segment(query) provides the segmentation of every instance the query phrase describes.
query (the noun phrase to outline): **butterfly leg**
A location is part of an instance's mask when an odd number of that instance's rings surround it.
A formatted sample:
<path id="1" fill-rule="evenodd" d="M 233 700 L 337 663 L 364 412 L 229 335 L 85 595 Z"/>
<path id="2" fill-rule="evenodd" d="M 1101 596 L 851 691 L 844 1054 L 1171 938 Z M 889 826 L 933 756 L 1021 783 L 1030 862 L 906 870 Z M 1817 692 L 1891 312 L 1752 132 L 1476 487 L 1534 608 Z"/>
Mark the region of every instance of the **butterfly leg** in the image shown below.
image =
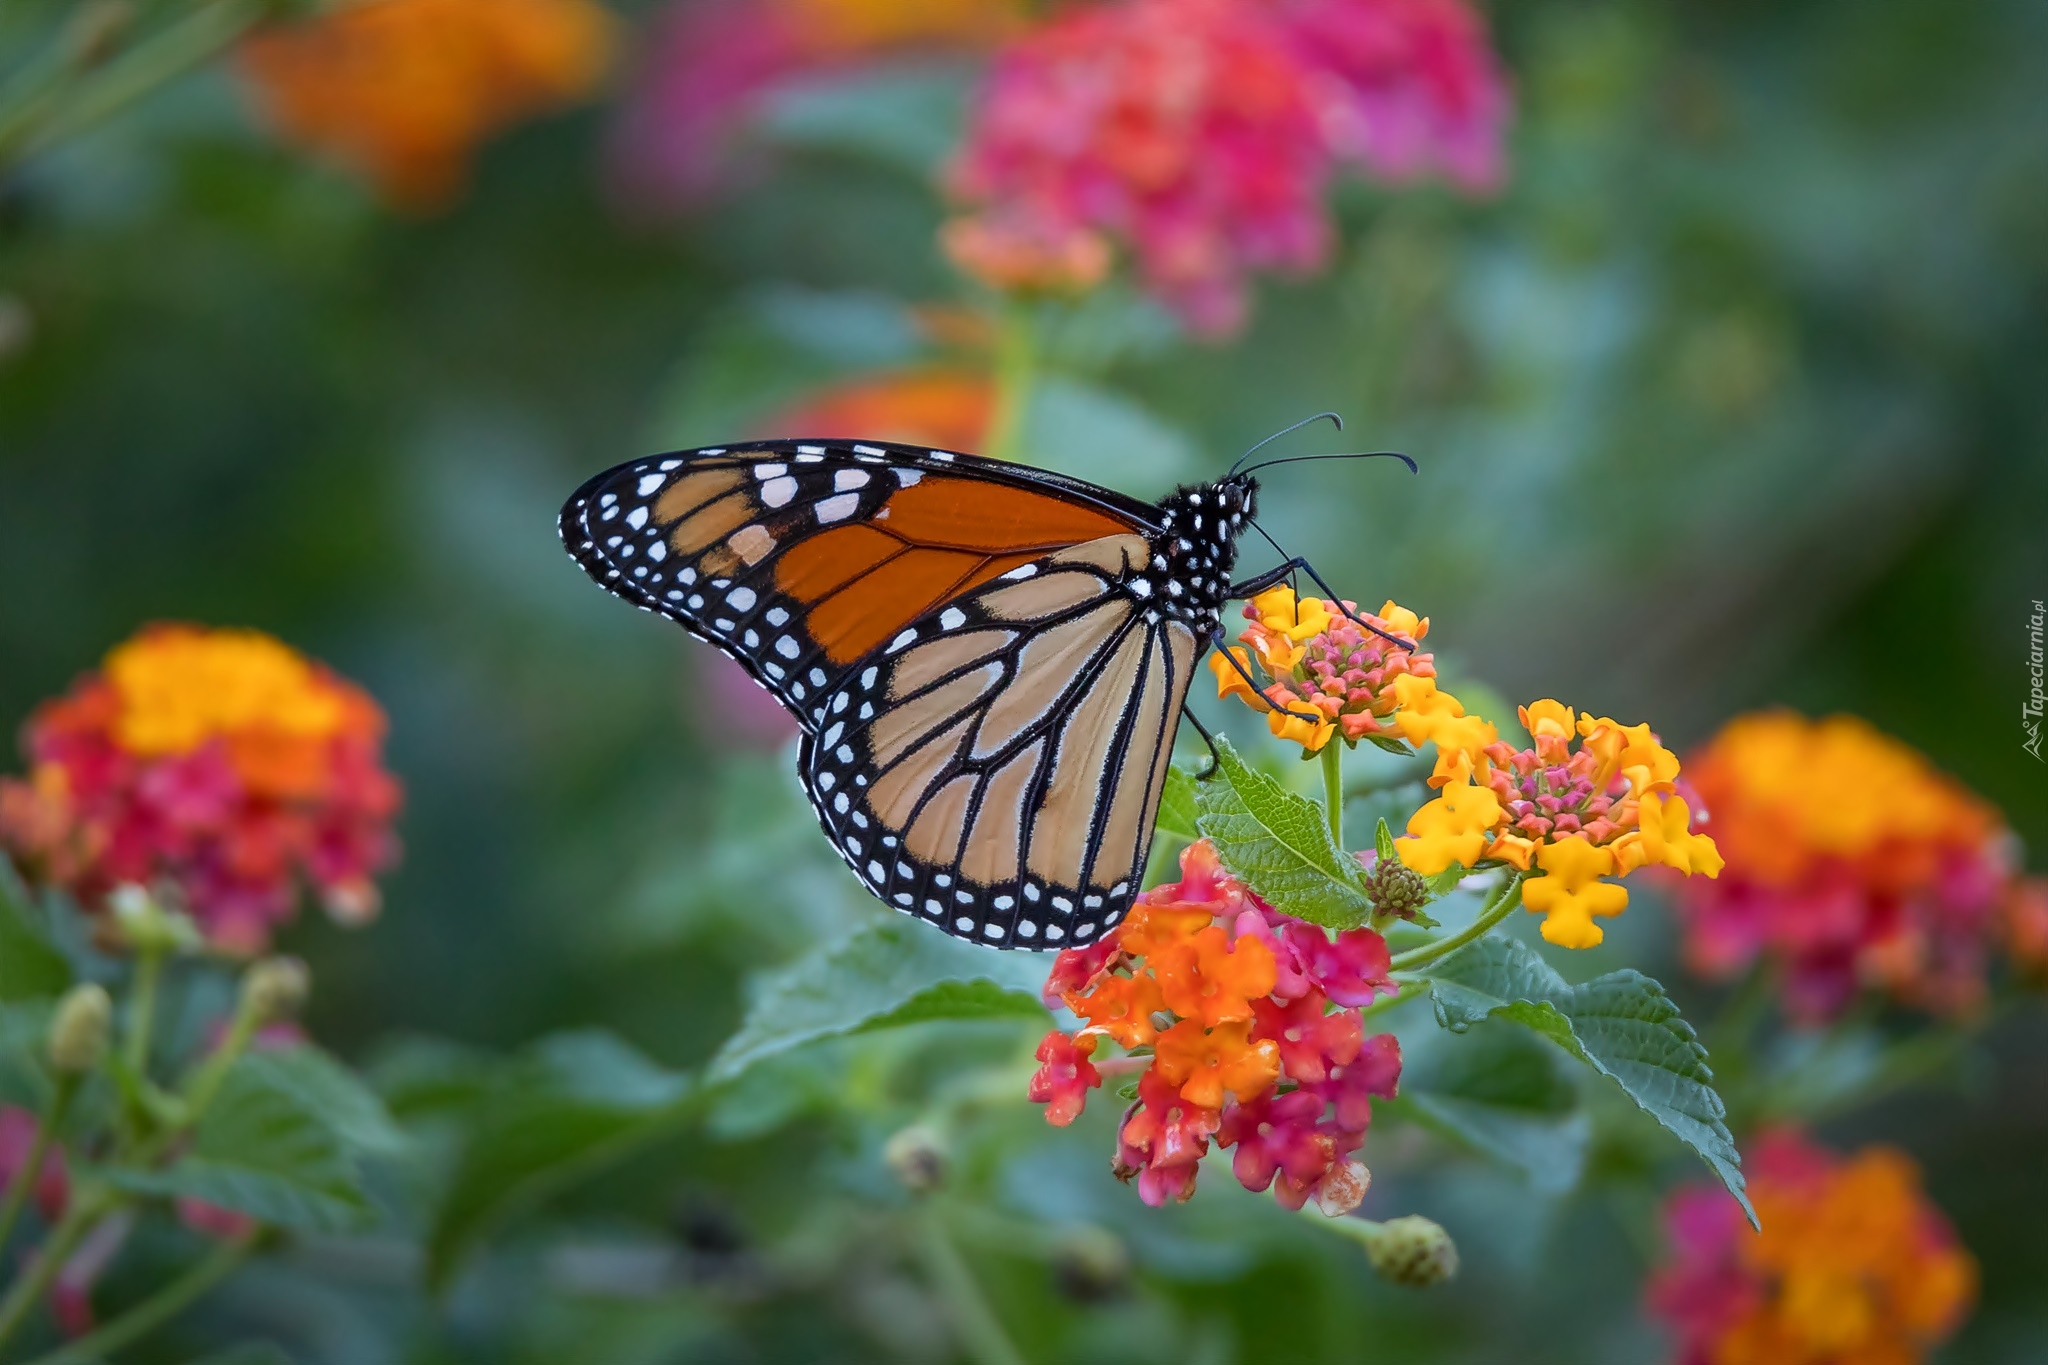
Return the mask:
<path id="1" fill-rule="evenodd" d="M 1213 736 L 1195 715 L 1190 707 L 1184 702 L 1182 706 L 1182 716 L 1196 731 L 1209 749 L 1209 767 L 1195 775 L 1196 781 L 1205 781 L 1214 776 L 1218 766 L 1218 760 L 1215 740 Z"/>
<path id="2" fill-rule="evenodd" d="M 1245 581 L 1230 585 L 1226 600 L 1246 599 L 1275 585 L 1298 570 L 1306 572 L 1313 582 L 1325 592 L 1341 614 L 1355 624 L 1412 652 L 1416 647 L 1415 642 L 1390 632 L 1361 618 L 1350 609 L 1305 558 L 1296 555 L 1285 563 Z"/>
<path id="3" fill-rule="evenodd" d="M 1211 643 L 1239 674 L 1254 693 L 1264 696 L 1258 685 L 1235 655 L 1219 629 L 1211 638 Z M 1283 707 L 1274 707 L 1283 714 L 1318 725 L 1329 723 L 1329 717 L 1313 711 L 1298 711 Z"/>

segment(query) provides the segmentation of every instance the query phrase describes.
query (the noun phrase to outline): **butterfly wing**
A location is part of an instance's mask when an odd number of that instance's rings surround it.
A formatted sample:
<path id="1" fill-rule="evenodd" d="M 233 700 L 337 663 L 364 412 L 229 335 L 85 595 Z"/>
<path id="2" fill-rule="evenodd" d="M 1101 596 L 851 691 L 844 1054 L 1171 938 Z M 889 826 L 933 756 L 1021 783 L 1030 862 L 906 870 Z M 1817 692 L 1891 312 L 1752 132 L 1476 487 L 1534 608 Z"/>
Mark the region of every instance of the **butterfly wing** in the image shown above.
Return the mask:
<path id="1" fill-rule="evenodd" d="M 829 724 L 804 737 L 802 775 L 828 835 L 862 881 L 880 898 L 957 936 L 1004 947 L 1051 948 L 1087 942 L 1120 919 L 1134 897 L 1149 846 L 1177 723 L 1201 643 L 1186 623 L 1151 610 L 1125 586 L 1150 553 L 1143 535 L 1119 533 L 1064 549 L 1005 571 L 919 618 L 832 686 L 821 702 Z"/>
<path id="2" fill-rule="evenodd" d="M 881 443 L 775 441 L 678 453 L 629 462 L 590 479 L 563 507 L 558 526 L 571 555 L 599 585 L 637 606 L 667 616 L 735 658 L 811 730 L 824 727 L 819 695 L 842 673 L 949 599 L 1058 549 L 1139 528 L 1153 509 L 1109 490 L 1007 462 Z"/>

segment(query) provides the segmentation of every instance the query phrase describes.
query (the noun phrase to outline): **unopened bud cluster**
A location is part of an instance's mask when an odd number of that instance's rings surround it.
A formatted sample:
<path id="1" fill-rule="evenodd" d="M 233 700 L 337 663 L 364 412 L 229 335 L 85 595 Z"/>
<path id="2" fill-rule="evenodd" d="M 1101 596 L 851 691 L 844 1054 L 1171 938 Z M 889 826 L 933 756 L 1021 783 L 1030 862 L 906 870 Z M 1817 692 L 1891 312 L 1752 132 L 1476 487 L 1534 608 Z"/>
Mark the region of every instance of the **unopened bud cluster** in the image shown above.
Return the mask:
<path id="1" fill-rule="evenodd" d="M 1421 876 L 1395 858 L 1383 858 L 1364 877 L 1364 889 L 1378 917 L 1411 918 L 1429 901 L 1429 887 Z"/>
<path id="2" fill-rule="evenodd" d="M 1376 1274 L 1389 1282 L 1413 1288 L 1429 1288 L 1447 1282 L 1456 1275 L 1460 1265 L 1456 1246 L 1444 1227 L 1427 1218 L 1410 1215 L 1375 1224 L 1367 1246 L 1368 1258 Z"/>
<path id="3" fill-rule="evenodd" d="M 78 1076 L 97 1068 L 107 1053 L 111 1031 L 112 1001 L 103 987 L 91 983 L 74 986 L 59 1002 L 52 1021 L 48 1044 L 50 1066 L 59 1076 Z"/>

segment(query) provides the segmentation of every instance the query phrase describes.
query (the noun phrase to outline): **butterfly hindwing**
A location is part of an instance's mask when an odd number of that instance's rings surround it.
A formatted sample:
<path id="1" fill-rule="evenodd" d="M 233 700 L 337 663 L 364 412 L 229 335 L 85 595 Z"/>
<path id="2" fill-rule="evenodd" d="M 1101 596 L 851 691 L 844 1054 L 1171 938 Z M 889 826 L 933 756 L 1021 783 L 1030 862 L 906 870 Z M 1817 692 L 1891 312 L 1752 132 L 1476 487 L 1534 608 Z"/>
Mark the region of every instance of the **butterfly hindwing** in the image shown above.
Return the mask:
<path id="1" fill-rule="evenodd" d="M 918 618 L 831 687 L 819 706 L 825 722 L 804 739 L 801 772 L 827 834 L 862 881 L 886 902 L 963 937 L 1007 947 L 1052 948 L 1088 941 L 1123 917 L 1141 874 L 1181 705 L 1201 645 L 1186 622 L 1157 612 L 1132 587 L 1151 550 L 1144 536 L 1124 531 L 1066 548 L 1010 569 Z"/>
<path id="2" fill-rule="evenodd" d="M 873 443 L 777 441 L 664 455 L 619 466 L 585 483 L 562 509 L 561 532 L 572 555 L 593 578 L 620 597 L 677 621 L 739 661 L 810 729 L 823 728 L 820 694 L 840 675 L 952 597 L 1061 547 L 1132 529 L 1146 505 L 1026 467 L 944 452 Z"/>

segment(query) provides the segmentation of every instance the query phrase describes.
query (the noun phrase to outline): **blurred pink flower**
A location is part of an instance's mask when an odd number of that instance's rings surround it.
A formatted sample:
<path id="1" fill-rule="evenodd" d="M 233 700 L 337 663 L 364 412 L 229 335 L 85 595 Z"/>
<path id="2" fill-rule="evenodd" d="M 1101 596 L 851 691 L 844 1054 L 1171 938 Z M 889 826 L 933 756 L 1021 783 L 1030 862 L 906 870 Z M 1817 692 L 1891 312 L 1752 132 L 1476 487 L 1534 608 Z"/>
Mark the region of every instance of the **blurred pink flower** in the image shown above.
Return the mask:
<path id="1" fill-rule="evenodd" d="M 698 700 L 690 708 L 710 741 L 738 747 L 776 747 L 795 735 L 798 728 L 795 719 L 733 659 L 708 651 L 693 651 L 697 672 Z"/>
<path id="2" fill-rule="evenodd" d="M 636 207 L 675 212 L 697 205 L 742 177 L 740 140 L 747 124 L 776 90 L 801 77 L 842 67 L 879 53 L 987 46 L 1012 28 L 1021 7 L 1017 0 L 680 0 L 651 25 L 637 76 L 614 139 L 612 169 L 623 196 Z"/>
<path id="3" fill-rule="evenodd" d="M 1497 187 L 1504 174 L 1502 143 L 1511 108 L 1505 76 L 1490 45 L 1483 20 L 1461 0 L 1274 0 L 1274 11 L 1284 25 L 1303 65 L 1314 74 L 1310 90 L 1332 152 L 1381 179 L 1402 182 L 1438 171 L 1465 189 L 1483 192 Z"/>
<path id="4" fill-rule="evenodd" d="M 949 182 L 968 210 L 942 237 L 957 266 L 999 290 L 1033 283 L 1042 273 L 1018 264 L 1016 243 L 1034 243 L 1047 260 L 1076 257 L 1103 233 L 1127 245 L 1147 286 L 1201 335 L 1225 335 L 1241 325 L 1247 306 L 1246 280 L 1254 270 L 1314 271 L 1328 258 L 1333 229 L 1322 196 L 1340 160 L 1392 181 L 1440 170 L 1466 189 L 1489 189 L 1501 179 L 1501 139 L 1508 113 L 1505 83 L 1479 18 L 1459 0 L 1128 0 L 1067 9 L 998 54 Z M 1010 242 L 1007 252 L 964 250 L 972 242 Z"/>
<path id="5" fill-rule="evenodd" d="M 1026 222 L 1042 237 L 1054 223 L 1076 234 L 1101 229 L 1127 242 L 1148 285 L 1199 333 L 1224 334 L 1240 325 L 1246 310 L 1245 276 L 1253 269 L 1313 270 L 1327 259 L 1331 235 L 1321 199 L 1331 163 L 1286 34 L 1258 8 L 1238 0 L 1134 0 L 1068 10 L 1002 52 L 985 86 L 950 181 L 955 192 L 989 223 Z"/>

